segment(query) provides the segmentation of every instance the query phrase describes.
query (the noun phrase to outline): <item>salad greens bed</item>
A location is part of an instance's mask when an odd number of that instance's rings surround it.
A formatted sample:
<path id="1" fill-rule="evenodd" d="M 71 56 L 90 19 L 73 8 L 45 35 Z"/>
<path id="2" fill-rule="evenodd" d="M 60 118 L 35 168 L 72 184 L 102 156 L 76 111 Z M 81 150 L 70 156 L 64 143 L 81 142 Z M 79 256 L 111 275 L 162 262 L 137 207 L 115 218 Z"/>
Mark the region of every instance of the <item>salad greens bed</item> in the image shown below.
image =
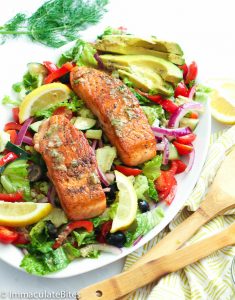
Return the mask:
<path id="1" fill-rule="evenodd" d="M 72 261 L 77 258 L 97 258 L 102 251 L 107 251 L 113 253 L 120 253 L 119 248 L 133 246 L 162 220 L 164 212 L 157 204 L 162 201 L 170 205 L 174 198 L 177 184 L 174 176 L 184 171 L 188 172 L 193 162 L 193 140 L 197 137 L 193 132 L 198 122 L 199 118 L 197 111 L 203 106 L 198 104 L 206 100 L 209 89 L 196 83 L 197 68 L 195 63 L 190 65 L 174 66 L 182 70 L 182 79 L 176 83 L 172 83 L 173 93 L 168 96 L 160 95 L 157 90 L 143 91 L 129 76 L 119 77 L 119 67 L 110 70 L 102 60 L 102 53 L 95 48 L 95 44 L 91 44 L 79 39 L 71 49 L 62 54 L 56 65 L 50 62 L 28 64 L 28 70 L 21 82 L 15 83 L 12 87 L 17 96 L 13 99 L 7 95 L 3 98 L 2 103 L 13 107 L 14 122 L 6 123 L 4 131 L 0 133 L 0 197 L 5 201 L 31 201 L 39 203 L 50 202 L 54 207 L 51 213 L 36 224 L 11 230 L 18 233 L 18 239 L 10 241 L 0 235 L 0 242 L 11 242 L 21 249 L 25 254 L 20 266 L 32 274 L 43 275 L 63 269 Z M 17 110 L 25 96 L 42 85 L 48 82 L 48 76 L 56 70 L 59 75 L 54 80 L 69 85 L 69 71 L 61 73 L 57 71 L 63 69 L 67 62 L 79 66 L 89 66 L 111 72 L 113 76 L 122 78 L 123 84 L 127 85 L 137 98 L 152 128 L 157 140 L 157 155 L 151 160 L 135 168 L 130 168 L 122 165 L 116 154 L 116 150 L 109 142 L 92 112 L 87 108 L 82 100 L 72 92 L 68 100 L 38 111 L 34 114 L 32 124 L 27 129 L 20 144 L 16 142 L 22 132 L 22 126 L 18 122 Z M 96 156 L 102 183 L 107 199 L 107 209 L 102 215 L 89 220 L 81 226 L 76 226 L 68 220 L 60 205 L 55 189 L 47 176 L 47 168 L 40 154 L 34 150 L 32 138 L 41 121 L 57 113 L 64 113 L 77 128 L 84 131 L 90 144 L 96 151 Z M 118 207 L 118 191 L 114 176 L 114 168 L 130 177 L 138 199 L 138 208 L 135 221 L 125 230 L 110 234 L 110 229 Z M 108 28 L 97 39 L 101 41 L 109 36 L 122 35 L 124 30 Z M 168 127 L 169 122 L 175 123 L 182 122 L 177 126 Z M 9 153 L 15 153 L 17 157 L 8 159 Z M 3 195 L 15 195 L 15 199 L 9 199 Z M 55 246 L 59 239 L 59 245 Z"/>

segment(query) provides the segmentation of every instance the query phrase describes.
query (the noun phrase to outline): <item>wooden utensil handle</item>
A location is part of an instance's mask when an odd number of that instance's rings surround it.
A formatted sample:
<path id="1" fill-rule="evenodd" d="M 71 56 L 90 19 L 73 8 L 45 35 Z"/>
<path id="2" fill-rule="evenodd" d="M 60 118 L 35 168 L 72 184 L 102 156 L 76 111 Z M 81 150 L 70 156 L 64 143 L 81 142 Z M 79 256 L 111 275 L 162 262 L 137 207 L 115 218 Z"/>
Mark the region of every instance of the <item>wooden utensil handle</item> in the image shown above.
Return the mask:
<path id="1" fill-rule="evenodd" d="M 194 244 L 178 250 L 173 253 L 148 262 L 145 264 L 126 272 L 122 273 L 102 282 L 93 285 L 81 290 L 79 298 L 81 300 L 112 300 L 117 299 L 129 293 L 134 290 L 152 282 L 167 274 L 178 270 L 207 256 L 213 252 L 229 245 L 235 244 L 235 223 L 227 229 L 218 234 Z"/>

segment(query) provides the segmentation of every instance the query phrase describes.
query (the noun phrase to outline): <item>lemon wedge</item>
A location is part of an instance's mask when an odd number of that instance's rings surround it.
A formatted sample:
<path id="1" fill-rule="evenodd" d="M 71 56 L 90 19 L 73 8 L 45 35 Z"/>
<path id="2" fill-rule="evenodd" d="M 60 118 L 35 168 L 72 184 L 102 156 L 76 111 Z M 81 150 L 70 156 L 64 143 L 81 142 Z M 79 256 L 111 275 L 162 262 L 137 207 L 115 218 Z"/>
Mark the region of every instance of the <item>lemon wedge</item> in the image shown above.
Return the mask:
<path id="1" fill-rule="evenodd" d="M 13 226 L 26 226 L 37 222 L 41 219 L 48 215 L 51 211 L 52 209 L 52 205 L 48 203 L 44 203 L 24 202 L 18 202 L 12 203 L 8 202 L 0 201 L 0 225 Z"/>
<path id="2" fill-rule="evenodd" d="M 118 189 L 119 191 L 118 195 L 119 201 L 116 214 L 113 220 L 111 231 L 111 233 L 113 233 L 119 230 L 124 230 L 126 229 L 132 224 L 136 217 L 138 203 L 137 202 L 137 196 L 130 178 L 117 171 L 115 171 L 116 180 Z"/>
<path id="3" fill-rule="evenodd" d="M 64 101 L 69 98 L 71 91 L 67 85 L 60 83 L 53 83 L 49 84 L 43 85 L 37 88 L 27 95 L 26 96 L 23 100 L 19 108 L 19 119 L 20 123 L 22 123 L 31 116 L 32 116 L 38 111 L 43 109 L 47 109 L 57 103 Z"/>
<path id="4" fill-rule="evenodd" d="M 230 125 L 235 124 L 235 80 L 227 79 L 210 79 L 207 84 L 214 89 L 210 96 L 211 100 L 210 99 L 211 112 L 212 116 L 221 123 Z"/>

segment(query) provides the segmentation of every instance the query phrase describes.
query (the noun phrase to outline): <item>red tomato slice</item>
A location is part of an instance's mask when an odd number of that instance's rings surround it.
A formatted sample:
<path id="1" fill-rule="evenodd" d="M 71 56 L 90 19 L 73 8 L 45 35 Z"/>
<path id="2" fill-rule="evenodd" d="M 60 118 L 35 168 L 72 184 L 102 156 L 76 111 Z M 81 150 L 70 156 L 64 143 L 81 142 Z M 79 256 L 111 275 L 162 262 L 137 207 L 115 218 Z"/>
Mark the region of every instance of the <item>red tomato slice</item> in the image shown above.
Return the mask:
<path id="1" fill-rule="evenodd" d="M 180 143 L 184 144 L 189 145 L 196 139 L 196 135 L 194 133 L 190 133 L 190 134 L 184 136 L 178 137 L 176 139 L 177 142 Z"/>
<path id="2" fill-rule="evenodd" d="M 189 84 L 190 82 L 195 80 L 197 76 L 198 71 L 198 67 L 195 61 L 194 61 L 189 65 L 188 70 L 188 71 L 185 81 L 186 84 Z"/>
<path id="3" fill-rule="evenodd" d="M 9 131 L 5 131 L 10 135 L 10 139 L 11 143 L 13 143 L 14 144 L 16 140 L 17 136 L 17 134 L 16 130 L 7 130 Z"/>
<path id="4" fill-rule="evenodd" d="M 58 107 L 54 112 L 53 115 L 64 115 L 67 119 L 71 120 L 73 116 L 73 115 L 72 111 L 67 108 L 63 106 L 62 107 Z"/>
<path id="5" fill-rule="evenodd" d="M 188 97 L 188 93 L 189 93 L 188 89 L 184 83 L 182 82 L 180 82 L 175 89 L 174 96 L 176 99 L 179 95 L 180 96 Z"/>
<path id="6" fill-rule="evenodd" d="M 173 143 L 177 150 L 180 155 L 186 155 L 190 153 L 191 151 L 192 153 L 193 147 L 194 146 L 182 144 L 178 142 L 174 141 Z"/>
<path id="7" fill-rule="evenodd" d="M 12 229 L 9 228 L 4 226 L 0 226 L 0 242 L 6 244 L 10 244 L 14 242 L 17 238 L 18 237 L 18 233 Z"/>
<path id="8" fill-rule="evenodd" d="M 188 71 L 188 66 L 185 64 L 178 67 L 183 71 L 183 78 L 185 79 L 187 75 Z"/>
<path id="9" fill-rule="evenodd" d="M 115 168 L 118 171 L 127 176 L 136 176 L 142 173 L 143 171 L 137 168 L 131 168 L 124 166 L 120 165 L 116 165 Z"/>
<path id="10" fill-rule="evenodd" d="M 19 124 L 15 122 L 10 122 L 6 124 L 5 123 L 4 130 L 4 131 L 13 130 L 20 130 L 22 126 L 22 125 Z"/>
<path id="11" fill-rule="evenodd" d="M 183 161 L 179 160 L 174 160 L 173 162 L 172 160 L 172 164 L 174 161 L 174 163 L 176 166 L 176 170 L 175 174 L 179 174 L 183 172 L 184 172 L 187 167 L 187 166 Z"/>
<path id="12" fill-rule="evenodd" d="M 165 197 L 164 201 L 165 201 L 167 205 L 170 205 L 175 197 L 177 186 L 177 184 L 173 185 L 170 191 L 166 197 Z"/>

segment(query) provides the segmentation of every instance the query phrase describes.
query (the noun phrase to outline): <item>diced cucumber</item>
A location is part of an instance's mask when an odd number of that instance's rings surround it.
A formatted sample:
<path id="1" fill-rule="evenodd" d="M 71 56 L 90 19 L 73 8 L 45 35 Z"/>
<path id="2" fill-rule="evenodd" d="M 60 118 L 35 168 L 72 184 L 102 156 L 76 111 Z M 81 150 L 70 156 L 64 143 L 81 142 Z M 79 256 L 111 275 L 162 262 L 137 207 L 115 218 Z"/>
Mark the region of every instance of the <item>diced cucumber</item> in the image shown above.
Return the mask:
<path id="1" fill-rule="evenodd" d="M 97 162 L 99 167 L 104 173 L 110 170 L 114 160 L 115 159 L 117 155 L 116 149 L 115 147 L 107 146 L 102 147 L 104 148 L 100 148 L 96 150 L 96 156 Z"/>
<path id="2" fill-rule="evenodd" d="M 30 156 L 30 154 L 26 152 L 26 151 L 19 147 L 9 141 L 8 141 L 5 147 L 8 150 L 13 152 L 22 158 L 26 158 Z"/>
<path id="3" fill-rule="evenodd" d="M 196 119 L 186 118 L 185 117 L 181 119 L 180 122 L 180 127 L 188 127 L 193 131 L 194 131 L 199 122 L 199 119 Z"/>
<path id="4" fill-rule="evenodd" d="M 44 120 L 40 120 L 40 121 L 35 122 L 30 125 L 30 127 L 34 132 L 38 132 L 40 126 Z"/>
<path id="5" fill-rule="evenodd" d="M 84 107 L 80 109 L 79 112 L 79 116 L 86 118 L 96 119 L 95 118 L 95 117 L 91 110 L 86 107 Z"/>
<path id="6" fill-rule="evenodd" d="M 43 77 L 47 75 L 48 73 L 47 69 L 46 68 L 43 64 L 35 62 L 32 62 L 27 64 L 28 70 L 31 75 L 42 75 Z"/>
<path id="7" fill-rule="evenodd" d="M 169 160 L 174 160 L 179 159 L 179 155 L 177 150 L 173 144 L 171 143 L 169 143 Z"/>
<path id="8" fill-rule="evenodd" d="M 87 130 L 85 134 L 86 138 L 95 139 L 101 139 L 102 134 L 102 130 L 95 130 L 89 129 L 91 130 Z"/>
<path id="9" fill-rule="evenodd" d="M 86 130 L 91 128 L 96 124 L 96 120 L 88 118 L 81 117 L 77 117 L 74 124 L 75 127 L 80 130 Z"/>
<path id="10" fill-rule="evenodd" d="M 0 131 L 0 152 L 4 151 L 5 148 L 8 141 L 10 141 L 10 135 L 6 132 L 2 131 L 1 133 Z"/>

